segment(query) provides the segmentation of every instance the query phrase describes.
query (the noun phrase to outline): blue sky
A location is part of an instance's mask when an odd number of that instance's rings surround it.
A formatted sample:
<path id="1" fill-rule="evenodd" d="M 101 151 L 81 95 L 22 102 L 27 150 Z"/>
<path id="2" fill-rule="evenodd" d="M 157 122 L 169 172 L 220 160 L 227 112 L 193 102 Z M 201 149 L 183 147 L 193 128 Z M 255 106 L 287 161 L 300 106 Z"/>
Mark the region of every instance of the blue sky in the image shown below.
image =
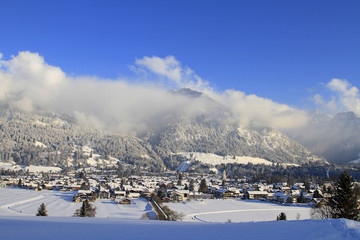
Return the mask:
<path id="1" fill-rule="evenodd" d="M 236 90 L 302 109 L 310 109 L 316 106 L 309 99 L 317 93 L 324 105 L 330 104 L 331 96 L 339 91 L 328 86 L 329 82 L 334 78 L 346 80 L 347 89 L 359 87 L 360 65 L 360 1 L 276 1 L 239 1 L 80 1 L 34 1 L 3 0 L 0 4 L 0 51 L 3 55 L 3 59 L 8 60 L 20 51 L 28 51 L 37 53 L 44 58 L 47 64 L 58 67 L 69 76 L 95 76 L 113 79 L 124 76 L 128 79 L 137 78 L 135 73 L 128 68 L 138 59 L 155 56 L 162 58 L 173 55 L 183 68 L 190 68 L 216 91 L 221 92 L 227 89 Z M 356 92 L 355 100 L 359 98 Z"/>

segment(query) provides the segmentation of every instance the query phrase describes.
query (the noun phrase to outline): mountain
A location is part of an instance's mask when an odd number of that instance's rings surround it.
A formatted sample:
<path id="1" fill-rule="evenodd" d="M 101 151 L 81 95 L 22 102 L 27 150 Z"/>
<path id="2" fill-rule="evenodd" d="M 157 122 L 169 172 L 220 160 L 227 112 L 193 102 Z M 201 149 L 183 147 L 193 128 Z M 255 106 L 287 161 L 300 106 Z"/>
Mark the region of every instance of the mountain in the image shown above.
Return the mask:
<path id="1" fill-rule="evenodd" d="M 152 145 L 157 152 L 175 153 L 184 152 L 195 152 L 214 153 L 223 156 L 246 156 L 266 159 L 272 162 L 279 163 L 294 163 L 299 164 L 311 161 L 321 161 L 322 159 L 314 155 L 298 143 L 280 132 L 269 128 L 258 128 L 254 127 L 240 128 L 237 123 L 225 124 L 215 121 L 205 121 L 183 119 L 174 123 L 170 123 L 153 132 L 147 137 L 147 141 Z"/>
<path id="2" fill-rule="evenodd" d="M 305 146 L 317 155 L 325 157 L 327 161 L 337 164 L 348 164 L 354 161 L 357 162 L 360 158 L 360 118 L 353 112 L 345 112 L 339 113 L 332 117 L 318 111 L 311 112 L 312 120 L 307 126 L 292 131 L 289 135 Z"/>
<path id="3" fill-rule="evenodd" d="M 83 126 L 70 117 L 62 114 L 45 112 L 29 113 L 12 110 L 5 107 L 0 107 L 0 161 L 7 162 L 13 161 L 18 164 L 55 165 L 62 167 L 77 166 L 95 166 L 108 165 L 115 167 L 120 164 L 127 164 L 147 169 L 160 171 L 164 166 L 174 169 L 184 160 L 184 156 L 179 153 L 191 152 L 214 153 L 221 156 L 240 156 L 264 159 L 276 163 L 288 163 L 301 164 L 315 161 L 326 162 L 323 158 L 317 157 L 301 145 L 284 134 L 274 129 L 249 126 L 240 128 L 239 122 L 232 117 L 228 109 L 205 94 L 188 89 L 179 89 L 172 94 L 193 100 L 194 106 L 184 106 L 182 110 L 172 115 L 159 116 L 156 124 L 134 135 L 114 132 L 107 132 Z"/>
<path id="4" fill-rule="evenodd" d="M 5 162 L 14 162 L 21 165 L 47 165 L 51 166 L 56 165 L 62 167 L 83 165 L 88 166 L 101 164 L 114 165 L 116 166 L 118 162 L 162 169 L 163 163 L 156 153 L 152 149 L 150 145 L 138 138 L 130 135 L 121 135 L 117 134 L 103 133 L 98 130 L 78 124 L 71 117 L 54 113 L 26 113 L 2 108 L 0 112 L 0 161 Z M 85 150 L 90 148 L 90 152 Z M 115 159 L 111 161 L 110 157 Z"/>
<path id="5" fill-rule="evenodd" d="M 291 139 L 279 131 L 273 129 L 262 127 L 240 127 L 239 122 L 231 117 L 231 113 L 227 108 L 206 95 L 189 89 L 181 89 L 174 93 L 185 96 L 189 96 L 194 99 L 201 98 L 203 105 L 203 110 L 198 112 L 194 117 L 179 117 L 170 121 L 165 122 L 158 128 L 152 129 L 148 131 L 146 136 L 141 136 L 144 141 L 149 142 L 157 152 L 162 152 L 169 156 L 171 153 L 188 152 L 195 152 L 214 153 L 223 156 L 245 156 L 265 159 L 275 163 L 293 163 L 300 164 L 315 161 L 325 162 L 325 160 L 314 155 L 297 142 Z"/>

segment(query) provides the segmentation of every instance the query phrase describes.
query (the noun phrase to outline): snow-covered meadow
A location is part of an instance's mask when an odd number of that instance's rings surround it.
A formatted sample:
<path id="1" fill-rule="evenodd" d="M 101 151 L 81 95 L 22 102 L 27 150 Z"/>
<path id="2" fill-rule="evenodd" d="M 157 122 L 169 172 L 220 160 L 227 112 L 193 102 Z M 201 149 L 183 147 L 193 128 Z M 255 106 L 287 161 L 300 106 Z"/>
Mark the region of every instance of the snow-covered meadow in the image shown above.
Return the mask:
<path id="1" fill-rule="evenodd" d="M 259 164 L 268 165 L 273 165 L 274 163 L 265 159 L 245 156 L 222 156 L 215 154 L 211 153 L 191 152 L 180 152 L 178 154 L 188 158 L 179 165 L 177 170 L 182 171 L 186 171 L 194 161 L 200 161 L 201 163 L 210 165 L 215 166 L 217 165 L 233 163 L 238 164 L 243 164 L 245 165 L 250 163 L 256 165 L 261 165 Z M 287 166 L 299 166 L 298 164 L 288 163 L 282 163 L 281 165 L 286 167 Z M 214 167 L 214 172 L 218 172 L 217 171 Z"/>
<path id="2" fill-rule="evenodd" d="M 283 211 L 287 216 L 288 220 L 310 219 L 310 208 L 306 206 L 288 206 L 252 200 L 244 201 L 246 200 L 234 200 L 228 199 L 224 200 L 208 199 L 198 200 L 186 201 L 179 203 L 166 203 L 170 208 L 176 211 L 181 212 L 185 215 L 184 221 L 218 222 L 225 222 L 229 221 L 234 222 L 248 222 L 255 221 L 253 222 L 266 221 L 274 221 L 279 214 Z"/>
<path id="3" fill-rule="evenodd" d="M 119 205 L 109 200 L 99 200 L 94 203 L 97 208 L 96 218 L 87 218 L 71 217 L 76 209 L 81 207 L 81 203 L 72 202 L 72 196 L 75 192 L 48 191 L 44 190 L 39 192 L 15 188 L 0 188 L 0 227 L 1 239 L 34 239 L 38 240 L 49 239 L 153 239 L 167 238 L 172 239 L 232 239 L 291 239 L 295 240 L 314 239 L 360 239 L 360 223 L 344 219 L 332 220 L 301 220 L 308 218 L 309 207 L 292 207 L 253 201 L 229 200 L 209 200 L 174 203 L 168 203 L 168 206 L 174 210 L 183 212 L 185 217 L 183 222 L 175 222 L 148 220 L 140 219 L 144 213 L 153 213 L 151 206 L 143 199 L 133 200 L 133 205 Z M 35 217 L 37 210 L 41 203 L 45 203 L 50 217 Z M 274 221 L 276 217 L 281 211 L 285 212 L 290 220 L 295 219 L 297 214 L 300 213 L 300 220 L 288 221 Z M 231 223 L 224 223 L 230 218 Z"/>
<path id="4" fill-rule="evenodd" d="M 341 239 L 352 240 L 356 240 L 360 239 L 360 223 L 354 221 L 342 219 L 322 220 L 278 221 L 266 222 L 232 223 L 199 223 L 138 220 L 111 218 L 86 218 L 64 217 L 6 217 L 0 216 L 0 227 L 1 239 L 13 240 L 11 239 L 43 240 L 78 239 L 97 240 L 102 239 L 111 240 L 120 239 L 135 240 L 170 239 L 174 240 L 193 239 L 200 240 L 239 239 L 256 240 L 254 239 L 281 240 L 289 239 L 296 240 L 336 240 Z"/>
<path id="5" fill-rule="evenodd" d="M 166 203 L 171 209 L 184 214 L 184 221 L 219 222 L 225 222 L 230 220 L 233 222 L 247 222 L 252 221 L 256 222 L 263 221 L 273 221 L 280 212 L 285 212 L 289 220 L 306 219 L 310 218 L 309 207 L 287 206 L 257 201 L 204 199 L 206 200 L 194 200 L 177 203 Z M 37 192 L 33 190 L 28 190 L 16 188 L 0 188 L 0 216 L 34 216 L 37 212 L 37 210 L 41 203 L 45 203 L 49 216 L 64 217 L 70 217 L 74 214 L 75 210 L 81 207 L 81 203 L 72 202 L 72 197 L 77 192 L 71 192 L 51 191 L 45 190 Z M 93 203 L 97 209 L 96 217 L 101 218 L 115 218 L 140 219 L 145 214 L 153 214 L 153 210 L 148 202 L 144 199 L 133 199 L 131 205 L 120 205 L 108 199 L 99 199 Z"/>
<path id="6" fill-rule="evenodd" d="M 37 210 L 41 203 L 44 203 L 48 211 L 49 216 L 64 217 L 71 217 L 77 209 L 81 207 L 81 203 L 72 202 L 72 197 L 77 192 L 71 192 L 49 191 L 45 190 L 37 192 L 33 190 L 29 190 L 14 188 L 0 188 L 0 216 L 35 216 Z M 107 199 L 101 200 L 100 199 L 93 203 L 97 209 L 96 217 L 103 218 L 139 219 L 146 213 L 152 214 L 153 211 L 150 204 L 144 199 L 133 199 L 132 204 L 130 205 L 121 205 Z"/>

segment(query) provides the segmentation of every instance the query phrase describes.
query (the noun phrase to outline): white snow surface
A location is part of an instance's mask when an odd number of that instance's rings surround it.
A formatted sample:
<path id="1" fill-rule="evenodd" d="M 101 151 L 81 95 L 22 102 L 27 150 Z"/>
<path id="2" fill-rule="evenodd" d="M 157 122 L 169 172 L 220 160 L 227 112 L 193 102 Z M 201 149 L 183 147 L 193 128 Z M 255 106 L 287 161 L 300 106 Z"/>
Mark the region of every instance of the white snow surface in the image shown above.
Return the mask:
<path id="1" fill-rule="evenodd" d="M 265 202 L 252 200 L 216 199 L 205 199 L 203 200 L 196 200 L 186 201 L 179 203 L 166 203 L 170 209 L 184 213 L 185 215 L 184 221 L 218 222 L 225 222 L 230 220 L 232 222 L 246 222 L 253 221 L 257 222 L 262 221 L 273 221 L 282 211 L 286 214 L 288 220 L 296 220 L 298 214 L 300 219 L 310 219 L 310 209 L 307 205 L 299 206 L 288 206 Z"/>
<path id="2" fill-rule="evenodd" d="M 0 162 L 0 169 L 13 170 L 18 170 L 22 169 L 26 171 L 29 170 L 29 172 L 33 173 L 48 172 L 60 172 L 63 170 L 59 167 L 43 166 L 34 166 L 36 165 L 25 166 L 17 165 L 13 162 L 9 163 Z"/>
<path id="3" fill-rule="evenodd" d="M 42 148 L 46 148 L 47 146 L 44 144 L 40 142 L 36 141 L 35 144 L 35 146 L 42 147 Z"/>
<path id="4" fill-rule="evenodd" d="M 75 213 L 76 209 L 81 208 L 81 203 L 72 202 L 72 197 L 78 192 L 65 192 L 44 190 L 37 192 L 33 190 L 28 190 L 16 188 L 0 188 L 0 216 L 34 216 L 41 203 L 45 203 L 49 216 L 70 217 Z M 117 204 L 111 200 L 107 199 L 100 200 L 100 199 L 93 203 L 97 209 L 96 217 L 103 218 L 117 218 L 136 219 L 140 219 L 144 213 L 152 212 L 152 209 L 150 205 L 146 200 L 141 198 L 142 199 L 132 199 L 133 204 L 129 205 L 123 205 Z"/>
<path id="5" fill-rule="evenodd" d="M 59 167 L 43 166 L 37 166 L 32 165 L 25 167 L 25 171 L 30 170 L 28 171 L 34 173 L 47 172 L 61 172 L 62 169 Z"/>
<path id="6" fill-rule="evenodd" d="M 202 240 L 237 239 L 244 239 L 251 240 L 256 239 L 279 240 L 291 239 L 294 240 L 337 240 L 341 239 L 352 240 L 356 240 L 360 239 L 360 223 L 354 221 L 342 219 L 322 220 L 276 221 L 268 222 L 230 223 L 201 223 L 175 222 L 148 220 L 134 220 L 110 218 L 89 218 L 67 217 L 4 217 L 0 216 L 0 230 L 2 239 L 52 240 L 69 239 L 85 239 L 89 240 L 98 239 L 105 239 L 109 240 L 116 239 L 138 240 L 167 239 L 177 240 L 190 239 Z"/>
<path id="7" fill-rule="evenodd" d="M 225 157 L 217 155 L 212 153 L 190 152 L 180 152 L 182 153 L 177 153 L 181 155 L 182 155 L 190 160 L 189 163 L 193 160 L 199 161 L 205 164 L 214 165 L 224 164 L 229 163 L 246 164 L 250 163 L 255 164 L 259 164 L 272 165 L 273 163 L 267 160 L 261 158 L 257 158 L 244 156 L 235 156 L 235 160 L 233 156 L 225 156 Z"/>
<path id="8" fill-rule="evenodd" d="M 107 160 L 103 159 L 101 155 L 93 153 L 95 152 L 93 148 L 91 143 L 87 144 L 89 145 L 82 146 L 82 148 L 83 154 L 89 156 L 89 158 L 87 159 L 87 163 L 92 166 L 96 166 L 99 164 L 105 165 L 108 166 L 115 166 L 120 160 L 116 158 L 109 156 L 109 160 Z M 75 146 L 75 150 L 77 148 L 79 148 L 79 146 Z M 91 158 L 90 156 L 91 154 L 92 156 Z"/>
<path id="9" fill-rule="evenodd" d="M 1 239 L 55 240 L 66 239 L 105 239 L 109 240 L 116 239 L 160 239 L 167 238 L 177 240 L 190 239 L 205 240 L 220 239 L 264 239 L 273 240 L 290 239 L 294 240 L 315 239 L 325 239 L 329 240 L 336 239 L 360 239 L 360 222 L 342 219 L 330 220 L 267 221 L 263 222 L 257 222 L 224 223 L 219 214 L 211 216 L 212 220 L 217 219 L 222 223 L 211 223 L 195 221 L 179 222 L 171 222 L 139 219 L 144 213 L 152 211 L 147 202 L 141 199 L 134 200 L 135 204 L 122 206 L 107 200 L 94 202 L 97 208 L 97 214 L 95 218 L 87 218 L 71 217 L 77 208 L 81 207 L 81 203 L 71 203 L 73 192 L 45 191 L 35 192 L 37 191 L 12 188 L 0 188 L 0 227 Z M 206 200 L 198 202 L 196 201 L 168 204 L 175 209 L 180 209 L 191 216 L 196 212 L 202 217 L 212 214 L 199 214 L 200 213 L 232 210 L 238 203 L 246 204 L 242 208 L 250 212 L 259 204 L 253 214 L 258 216 L 260 212 L 269 213 L 266 209 L 278 214 L 278 210 L 271 209 L 271 204 L 252 202 L 252 207 L 248 201 L 224 200 Z M 34 216 L 41 203 L 45 203 L 50 217 L 38 217 Z M 283 206 L 275 205 L 273 207 L 286 212 L 289 207 L 279 208 Z M 249 217 L 248 213 L 241 216 L 244 220 Z M 235 214 L 243 214 L 240 210 Z M 273 215 L 269 214 L 273 220 Z"/>

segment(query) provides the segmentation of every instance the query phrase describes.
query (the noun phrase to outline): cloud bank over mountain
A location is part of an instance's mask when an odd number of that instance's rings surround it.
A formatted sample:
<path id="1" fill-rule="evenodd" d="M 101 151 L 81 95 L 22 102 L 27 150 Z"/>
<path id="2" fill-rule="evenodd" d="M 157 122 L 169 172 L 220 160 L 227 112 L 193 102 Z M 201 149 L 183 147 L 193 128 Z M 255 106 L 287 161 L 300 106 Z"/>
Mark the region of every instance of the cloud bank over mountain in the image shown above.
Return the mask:
<path id="1" fill-rule="evenodd" d="M 65 113 L 75 117 L 84 124 L 106 129 L 115 129 L 123 132 L 136 131 L 144 129 L 157 123 L 166 116 L 192 116 L 207 109 L 208 102 L 201 98 L 192 98 L 171 93 L 170 88 L 190 88 L 204 93 L 231 111 L 231 116 L 240 122 L 241 126 L 245 127 L 250 124 L 257 126 L 280 128 L 290 128 L 302 126 L 307 122 L 307 115 L 302 111 L 284 104 L 280 104 L 268 99 L 235 90 L 227 90 L 223 92 L 217 92 L 213 90 L 208 82 L 202 79 L 189 67 L 184 67 L 173 55 L 162 58 L 156 56 L 137 59 L 131 69 L 138 74 L 141 81 L 132 82 L 131 78 L 113 79 L 104 79 L 93 76 L 83 76 L 73 77 L 68 75 L 58 67 L 47 64 L 43 57 L 36 53 L 24 51 L 19 53 L 8 60 L 0 59 L 0 103 L 25 111 L 33 111 L 44 110 Z M 360 112 L 358 89 L 341 80 L 333 80 L 328 87 L 338 92 L 342 105 L 352 107 L 357 104 L 356 110 Z"/>
<path id="2" fill-rule="evenodd" d="M 327 89 L 331 91 L 332 95 L 330 100 L 325 100 L 324 97 L 319 94 L 315 94 L 313 98 L 315 104 L 324 109 L 333 113 L 345 111 L 353 111 L 355 114 L 360 115 L 360 100 L 359 89 L 355 86 L 354 86 L 345 79 L 333 79 L 328 83 L 326 85 Z"/>

